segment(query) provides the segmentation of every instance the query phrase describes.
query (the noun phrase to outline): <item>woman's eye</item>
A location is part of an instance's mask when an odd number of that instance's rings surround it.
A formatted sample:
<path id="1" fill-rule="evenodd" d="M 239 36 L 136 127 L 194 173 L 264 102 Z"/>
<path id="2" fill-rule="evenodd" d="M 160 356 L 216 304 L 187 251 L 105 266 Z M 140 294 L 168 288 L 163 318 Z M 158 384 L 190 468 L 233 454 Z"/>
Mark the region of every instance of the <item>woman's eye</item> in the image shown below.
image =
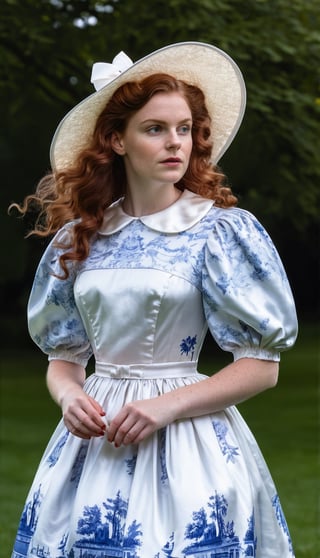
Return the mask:
<path id="1" fill-rule="evenodd" d="M 160 134 L 166 129 L 160 124 L 156 124 L 149 126 L 146 130 L 147 133 L 151 135 L 156 135 Z M 176 128 L 176 132 L 180 135 L 187 135 L 190 133 L 191 129 L 191 125 L 187 124 L 182 124 L 184 125 L 179 126 Z"/>
<path id="2" fill-rule="evenodd" d="M 179 133 L 183 135 L 187 135 L 190 131 L 191 129 L 190 125 L 184 125 L 179 128 Z"/>
<path id="3" fill-rule="evenodd" d="M 161 126 L 159 125 L 152 125 L 154 126 L 150 126 L 147 130 L 148 133 L 152 134 L 156 134 L 160 132 L 161 130 Z"/>

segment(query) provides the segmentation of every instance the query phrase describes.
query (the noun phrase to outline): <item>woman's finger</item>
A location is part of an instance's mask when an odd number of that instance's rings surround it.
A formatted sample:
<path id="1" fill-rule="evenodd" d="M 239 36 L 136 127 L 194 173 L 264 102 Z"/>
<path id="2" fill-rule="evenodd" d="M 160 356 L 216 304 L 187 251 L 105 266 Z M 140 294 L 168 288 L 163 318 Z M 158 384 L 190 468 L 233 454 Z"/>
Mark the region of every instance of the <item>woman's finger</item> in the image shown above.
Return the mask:
<path id="1" fill-rule="evenodd" d="M 94 436 L 101 436 L 105 434 L 106 424 L 100 413 L 102 408 L 98 405 L 99 412 L 95 409 L 94 400 L 87 399 L 80 402 L 77 402 L 70 405 L 64 413 L 64 420 L 67 427 L 72 433 L 78 436 L 87 438 Z M 101 411 L 105 414 L 103 410 Z"/>

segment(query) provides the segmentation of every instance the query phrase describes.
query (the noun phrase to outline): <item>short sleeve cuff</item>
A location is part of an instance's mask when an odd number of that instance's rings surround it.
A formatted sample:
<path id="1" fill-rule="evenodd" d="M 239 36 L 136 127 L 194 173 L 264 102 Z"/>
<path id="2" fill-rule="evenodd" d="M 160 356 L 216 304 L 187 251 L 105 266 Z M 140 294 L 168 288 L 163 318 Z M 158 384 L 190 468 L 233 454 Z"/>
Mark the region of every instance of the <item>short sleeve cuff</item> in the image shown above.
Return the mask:
<path id="1" fill-rule="evenodd" d="M 280 360 L 280 353 L 271 350 L 263 349 L 259 347 L 241 347 L 243 348 L 238 348 L 233 351 L 234 361 L 238 360 L 242 358 L 253 358 L 261 360 L 265 360 L 279 362 Z"/>
<path id="2" fill-rule="evenodd" d="M 81 355 L 73 355 L 68 351 L 55 351 L 49 354 L 48 358 L 49 362 L 53 360 L 61 360 L 69 362 L 80 365 L 81 366 L 86 367 L 88 362 L 88 359 L 84 359 Z"/>

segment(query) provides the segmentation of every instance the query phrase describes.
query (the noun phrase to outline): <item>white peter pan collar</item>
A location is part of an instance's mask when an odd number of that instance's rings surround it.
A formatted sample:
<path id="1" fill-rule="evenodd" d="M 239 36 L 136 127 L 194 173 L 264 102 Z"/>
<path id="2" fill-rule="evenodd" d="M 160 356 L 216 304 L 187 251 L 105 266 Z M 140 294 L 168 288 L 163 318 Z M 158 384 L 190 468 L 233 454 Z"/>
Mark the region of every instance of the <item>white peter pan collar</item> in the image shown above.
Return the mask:
<path id="1" fill-rule="evenodd" d="M 158 232 L 171 233 L 175 233 L 182 232 L 190 228 L 202 219 L 208 213 L 215 201 L 204 198 L 188 190 L 184 190 L 177 201 L 163 210 L 155 213 L 138 217 L 132 216 L 124 212 L 122 206 L 123 197 L 108 207 L 105 213 L 103 223 L 98 233 L 104 235 L 110 235 L 122 229 L 133 221 L 140 221 L 149 228 Z"/>

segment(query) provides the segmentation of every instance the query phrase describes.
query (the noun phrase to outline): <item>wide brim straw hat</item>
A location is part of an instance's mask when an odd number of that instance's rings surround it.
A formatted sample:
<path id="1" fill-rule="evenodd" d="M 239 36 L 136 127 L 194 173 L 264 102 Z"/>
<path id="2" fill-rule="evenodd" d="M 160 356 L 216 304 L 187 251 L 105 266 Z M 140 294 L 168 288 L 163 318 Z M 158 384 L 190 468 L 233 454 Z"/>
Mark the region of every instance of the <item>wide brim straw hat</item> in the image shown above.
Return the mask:
<path id="1" fill-rule="evenodd" d="M 134 63 L 123 53 L 119 53 L 112 64 L 96 63 L 93 68 L 92 80 L 98 90 L 75 106 L 62 120 L 58 126 L 53 138 L 50 151 L 51 164 L 54 170 L 63 171 L 73 166 L 82 150 L 89 147 L 98 117 L 113 94 L 120 86 L 129 81 L 138 81 L 152 74 L 159 73 L 166 73 L 178 79 L 199 87 L 205 95 L 206 105 L 211 118 L 211 138 L 213 142 L 212 161 L 215 165 L 231 144 L 241 124 L 246 104 L 246 91 L 242 73 L 237 65 L 227 53 L 212 45 L 199 42 L 183 42 L 170 45 L 155 51 Z"/>

